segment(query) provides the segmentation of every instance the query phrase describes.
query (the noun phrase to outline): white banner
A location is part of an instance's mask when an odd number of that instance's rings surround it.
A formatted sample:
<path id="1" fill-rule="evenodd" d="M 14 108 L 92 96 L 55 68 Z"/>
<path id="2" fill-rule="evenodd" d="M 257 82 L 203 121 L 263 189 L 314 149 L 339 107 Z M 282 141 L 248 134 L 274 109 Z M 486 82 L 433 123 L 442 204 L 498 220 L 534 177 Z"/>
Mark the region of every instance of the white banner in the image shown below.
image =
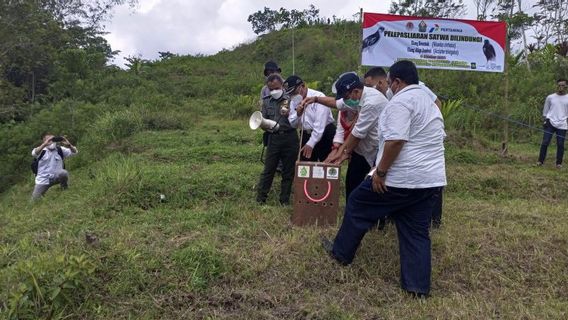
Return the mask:
<path id="1" fill-rule="evenodd" d="M 389 67 L 398 60 L 412 60 L 418 68 L 465 70 L 489 72 L 503 72 L 505 63 L 505 46 L 506 26 L 504 22 L 491 22 L 468 20 L 426 18 L 369 13 L 365 13 L 363 23 L 362 64 L 369 66 L 380 66 Z"/>

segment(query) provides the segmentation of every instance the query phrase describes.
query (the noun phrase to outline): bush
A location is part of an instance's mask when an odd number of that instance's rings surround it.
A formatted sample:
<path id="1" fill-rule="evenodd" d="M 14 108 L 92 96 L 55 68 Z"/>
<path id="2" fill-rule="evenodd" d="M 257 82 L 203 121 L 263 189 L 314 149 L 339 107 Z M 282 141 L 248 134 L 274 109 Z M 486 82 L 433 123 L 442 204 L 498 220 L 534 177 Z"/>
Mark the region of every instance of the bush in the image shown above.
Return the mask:
<path id="1" fill-rule="evenodd" d="M 44 319 L 63 318 L 72 315 L 72 311 L 79 307 L 83 303 L 87 293 L 90 279 L 95 270 L 95 264 L 87 256 L 61 255 L 54 259 L 50 258 L 45 261 L 26 262 L 16 269 L 16 278 L 9 291 L 7 319 Z"/>

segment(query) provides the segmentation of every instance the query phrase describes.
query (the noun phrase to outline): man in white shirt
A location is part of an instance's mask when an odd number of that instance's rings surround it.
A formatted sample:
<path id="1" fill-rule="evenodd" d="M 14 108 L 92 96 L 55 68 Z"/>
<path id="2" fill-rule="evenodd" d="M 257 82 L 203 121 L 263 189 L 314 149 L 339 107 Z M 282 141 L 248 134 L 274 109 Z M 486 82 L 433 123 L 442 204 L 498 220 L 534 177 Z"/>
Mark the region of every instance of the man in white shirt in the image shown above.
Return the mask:
<path id="1" fill-rule="evenodd" d="M 378 120 L 383 108 L 387 105 L 388 101 L 383 94 L 373 88 L 365 87 L 355 72 L 349 72 L 341 75 L 334 85 L 336 93 L 336 98 L 323 96 L 309 97 L 304 99 L 297 109 L 298 114 L 302 113 L 305 106 L 315 102 L 333 108 L 349 109 L 358 112 L 356 121 L 350 133 L 339 147 L 331 153 L 326 161 L 338 165 L 349 158 L 349 163 L 346 176 L 346 198 L 349 199 L 349 195 L 363 180 L 373 165 L 375 160 L 378 146 Z"/>
<path id="2" fill-rule="evenodd" d="M 68 185 L 68 173 L 64 168 L 64 159 L 78 153 L 77 148 L 70 143 L 65 137 L 56 137 L 50 134 L 45 134 L 41 145 L 33 149 L 31 153 L 37 162 L 37 173 L 35 179 L 35 186 L 32 195 L 32 200 L 40 199 L 52 185 L 60 184 L 63 189 L 67 189 Z M 66 146 L 59 146 L 58 142 Z"/>
<path id="3" fill-rule="evenodd" d="M 386 96 L 388 100 L 392 99 L 393 94 L 388 85 L 388 75 L 382 67 L 373 67 L 366 72 L 364 76 L 364 82 L 365 86 L 375 88 Z M 436 197 L 436 201 L 432 215 L 432 226 L 438 229 L 441 225 L 443 202 L 443 189 Z M 418 82 L 420 86 L 428 95 L 439 109 L 442 105 L 436 94 L 431 90 L 421 81 Z M 378 229 L 380 230 L 384 229 L 386 223 L 385 219 L 379 219 Z"/>
<path id="4" fill-rule="evenodd" d="M 443 120 L 441 113 L 432 100 L 418 84 L 418 75 L 415 65 L 409 61 L 398 61 L 389 69 L 389 86 L 395 94 L 379 118 L 379 130 L 380 144 L 375 168 L 369 175 L 352 193 L 347 203 L 342 224 L 333 243 L 323 238 L 322 243 L 325 249 L 335 260 L 344 265 L 350 264 L 366 232 L 376 224 L 379 219 L 388 216 L 396 222 L 399 243 L 401 270 L 401 284 L 404 290 L 416 296 L 427 296 L 430 290 L 431 278 L 431 243 L 429 235 L 429 227 L 435 196 L 446 183 L 445 165 L 443 140 L 445 136 Z"/>
<path id="5" fill-rule="evenodd" d="M 305 83 L 300 77 L 294 75 L 287 78 L 284 84 L 286 88 L 286 93 L 291 97 L 289 121 L 294 128 L 303 128 L 301 140 L 302 149 L 301 156 L 301 161 L 309 161 L 320 162 L 325 160 L 331 151 L 332 143 L 336 131 L 335 122 L 331 110 L 323 105 L 314 102 L 305 108 L 303 114 L 299 117 L 296 111 L 296 107 L 305 97 L 325 96 L 321 92 L 308 88 Z"/>
<path id="6" fill-rule="evenodd" d="M 544 162 L 546 157 L 548 146 L 552 138 L 553 134 L 556 134 L 557 142 L 556 165 L 558 169 L 562 168 L 564 149 L 564 145 L 567 129 L 568 131 L 568 95 L 566 94 L 567 88 L 567 80 L 563 79 L 559 79 L 557 82 L 557 92 L 550 95 L 546 98 L 543 110 L 543 115 L 544 123 L 543 130 L 545 131 L 542 142 L 538 161 L 536 165 L 541 166 Z"/>

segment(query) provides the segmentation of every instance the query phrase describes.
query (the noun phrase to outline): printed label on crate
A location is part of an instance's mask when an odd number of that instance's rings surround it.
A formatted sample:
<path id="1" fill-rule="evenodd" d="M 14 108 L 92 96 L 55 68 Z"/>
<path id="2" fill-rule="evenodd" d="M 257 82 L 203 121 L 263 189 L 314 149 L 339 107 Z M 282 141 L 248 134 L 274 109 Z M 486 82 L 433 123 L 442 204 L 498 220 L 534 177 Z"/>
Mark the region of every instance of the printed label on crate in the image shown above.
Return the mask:
<path id="1" fill-rule="evenodd" d="M 298 169 L 298 177 L 303 178 L 309 178 L 310 176 L 310 166 L 299 166 Z"/>
<path id="2" fill-rule="evenodd" d="M 312 177 L 314 178 L 323 179 L 325 178 L 325 172 L 324 167 L 314 166 L 313 169 Z"/>
<path id="3" fill-rule="evenodd" d="M 332 167 L 328 167 L 327 170 L 327 179 L 338 179 L 339 177 L 339 172 L 338 168 Z"/>

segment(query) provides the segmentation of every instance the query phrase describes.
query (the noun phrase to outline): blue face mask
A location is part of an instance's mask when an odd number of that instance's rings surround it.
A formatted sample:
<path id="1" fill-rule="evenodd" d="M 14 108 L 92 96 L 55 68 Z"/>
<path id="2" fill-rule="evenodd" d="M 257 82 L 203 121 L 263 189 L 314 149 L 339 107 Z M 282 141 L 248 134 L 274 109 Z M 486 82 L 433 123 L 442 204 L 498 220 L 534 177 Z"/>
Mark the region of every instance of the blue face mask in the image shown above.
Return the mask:
<path id="1" fill-rule="evenodd" d="M 358 107 L 359 105 L 360 100 L 348 99 L 344 99 L 344 103 L 348 106 L 352 108 Z"/>

